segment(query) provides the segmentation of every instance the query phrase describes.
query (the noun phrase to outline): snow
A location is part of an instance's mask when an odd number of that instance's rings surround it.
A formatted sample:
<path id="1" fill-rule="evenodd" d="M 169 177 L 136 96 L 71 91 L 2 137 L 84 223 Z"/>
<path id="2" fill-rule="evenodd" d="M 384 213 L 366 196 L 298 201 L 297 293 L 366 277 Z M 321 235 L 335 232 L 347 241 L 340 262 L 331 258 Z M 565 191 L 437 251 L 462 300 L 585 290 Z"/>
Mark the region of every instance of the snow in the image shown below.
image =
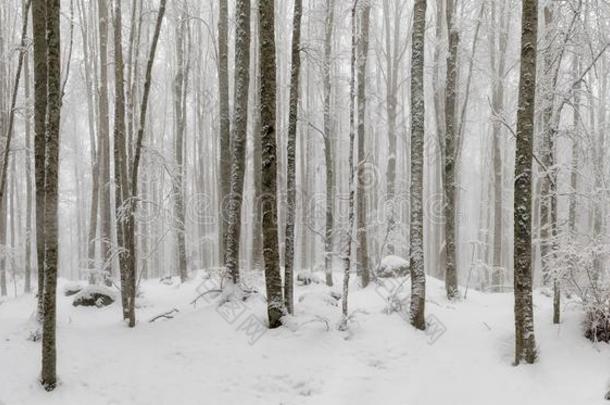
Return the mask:
<path id="1" fill-rule="evenodd" d="M 408 268 L 409 264 L 409 262 L 405 259 L 399 256 L 393 255 L 388 255 L 383 258 L 381 262 L 381 266 L 393 269 L 396 269 L 406 267 Z"/>
<path id="2" fill-rule="evenodd" d="M 340 332 L 336 327 L 341 318 L 340 307 L 329 305 L 331 289 L 321 284 L 296 287 L 296 314 L 288 320 L 290 326 L 268 331 L 258 322 L 266 317 L 264 300 L 255 293 L 245 300 L 217 307 L 218 296 L 209 293 L 192 306 L 191 301 L 211 284 L 200 273 L 184 284 L 165 285 L 157 280 L 143 281 L 137 328 L 131 329 L 121 322 L 120 303 L 103 308 L 72 307 L 72 297 L 58 296 L 58 370 L 60 385 L 54 392 L 46 393 L 37 382 L 40 363 L 40 343 L 28 341 L 35 298 L 30 295 L 9 299 L 0 305 L 0 405 L 35 404 L 266 404 L 392 404 L 425 405 L 531 404 L 576 405 L 603 404 L 610 375 L 610 345 L 590 343 L 581 334 L 582 312 L 578 305 L 568 304 L 564 307 L 562 325 L 552 325 L 552 300 L 541 293 L 534 294 L 537 341 L 540 351 L 539 361 L 533 366 L 513 367 L 513 297 L 512 293 L 488 294 L 469 291 L 467 300 L 450 303 L 445 299 L 443 282 L 428 277 L 426 311 L 429 326 L 426 332 L 413 329 L 399 313 L 385 314 L 384 288 L 374 284 L 363 290 L 354 281 L 350 293 L 350 331 Z M 174 308 L 180 309 L 171 319 L 148 320 Z M 248 282 L 262 287 L 262 280 L 256 277 Z"/>

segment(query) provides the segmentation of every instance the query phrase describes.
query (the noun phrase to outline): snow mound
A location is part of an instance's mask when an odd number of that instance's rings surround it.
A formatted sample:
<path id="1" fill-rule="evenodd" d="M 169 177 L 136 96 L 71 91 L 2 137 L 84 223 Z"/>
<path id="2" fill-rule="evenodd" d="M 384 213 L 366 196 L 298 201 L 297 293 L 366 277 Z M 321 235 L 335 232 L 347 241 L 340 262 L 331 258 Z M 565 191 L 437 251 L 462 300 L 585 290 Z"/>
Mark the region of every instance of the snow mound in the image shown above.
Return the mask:
<path id="1" fill-rule="evenodd" d="M 101 307 L 111 305 L 117 299 L 115 291 L 107 287 L 99 285 L 91 285 L 84 288 L 76 294 L 74 295 L 73 306 L 90 306 Z"/>
<path id="2" fill-rule="evenodd" d="M 385 278 L 403 277 L 408 275 L 409 271 L 409 262 L 405 259 L 399 256 L 394 255 L 390 255 L 383 258 L 380 264 L 377 274 L 378 277 Z"/>

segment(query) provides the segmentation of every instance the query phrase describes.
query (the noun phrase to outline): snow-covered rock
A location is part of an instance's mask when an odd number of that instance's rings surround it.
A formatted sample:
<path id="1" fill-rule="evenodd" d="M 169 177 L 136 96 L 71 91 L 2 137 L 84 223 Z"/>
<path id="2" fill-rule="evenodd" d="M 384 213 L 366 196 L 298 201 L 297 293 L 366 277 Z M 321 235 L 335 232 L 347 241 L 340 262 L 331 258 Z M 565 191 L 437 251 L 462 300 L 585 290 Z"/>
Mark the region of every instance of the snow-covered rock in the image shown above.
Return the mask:
<path id="1" fill-rule="evenodd" d="M 115 291 L 105 286 L 97 285 L 91 285 L 85 287 L 74 296 L 73 306 L 92 306 L 101 307 L 111 305 L 117 298 Z"/>

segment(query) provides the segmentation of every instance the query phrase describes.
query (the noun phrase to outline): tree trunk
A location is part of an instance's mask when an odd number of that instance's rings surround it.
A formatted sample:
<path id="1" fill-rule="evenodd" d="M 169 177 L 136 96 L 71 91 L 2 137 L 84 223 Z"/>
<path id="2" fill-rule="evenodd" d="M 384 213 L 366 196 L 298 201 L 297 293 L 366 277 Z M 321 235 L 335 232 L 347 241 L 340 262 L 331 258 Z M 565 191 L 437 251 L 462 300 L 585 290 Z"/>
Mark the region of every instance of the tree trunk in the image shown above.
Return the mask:
<path id="1" fill-rule="evenodd" d="M 445 286 L 448 299 L 455 299 L 458 295 L 458 288 L 456 262 L 456 202 L 457 198 L 456 189 L 456 159 L 457 155 L 456 146 L 457 125 L 456 114 L 457 82 L 457 56 L 459 40 L 459 35 L 454 23 L 454 9 L 457 4 L 457 0 L 447 0 L 446 7 L 446 23 L 448 31 L 449 50 L 447 61 L 446 95 L 445 106 L 445 146 L 443 180 L 445 203 L 445 237 L 446 261 Z"/>
<path id="2" fill-rule="evenodd" d="M 357 91 L 358 113 L 357 124 L 358 148 L 357 171 L 357 189 L 358 201 L 357 222 L 356 226 L 357 230 L 357 261 L 362 282 L 362 286 L 365 287 L 369 284 L 370 276 L 367 235 L 367 194 L 374 185 L 375 184 L 367 184 L 367 177 L 375 174 L 367 173 L 368 162 L 365 153 L 366 140 L 365 137 L 365 114 L 367 106 L 366 93 L 366 74 L 369 44 L 369 26 L 371 6 L 369 2 L 365 2 L 362 6 L 360 22 L 359 38 L 359 53 L 357 63 L 357 77 L 358 87 Z M 374 194 L 376 190 L 371 190 Z"/>
<path id="3" fill-rule="evenodd" d="M 231 140 L 230 144 L 231 158 L 230 195 L 225 199 L 227 222 L 228 220 L 224 246 L 224 264 L 234 284 L 239 283 L 239 255 L 241 231 L 241 206 L 242 208 L 245 165 L 245 156 L 247 133 L 248 109 L 248 96 L 250 76 L 249 72 L 250 64 L 250 0 L 238 0 L 236 6 L 235 61 L 235 83 L 233 124 L 231 130 Z"/>
<path id="4" fill-rule="evenodd" d="M 426 12 L 427 4 L 426 0 L 415 0 L 413 15 L 411 71 L 411 186 L 410 259 L 411 285 L 411 322 L 414 327 L 421 330 L 425 329 L 425 278 L 424 255 L 423 210 L 423 183 L 425 110 L 424 91 L 424 72 L 425 54 L 424 50 L 425 38 Z"/>
<path id="5" fill-rule="evenodd" d="M 533 363 L 536 359 L 536 348 L 534 332 L 532 295 L 532 247 L 531 243 L 532 225 L 532 169 L 535 101 L 536 75 L 537 25 L 538 21 L 537 10 L 537 0 L 523 0 L 522 13 L 521 44 L 521 59 L 516 138 L 515 190 L 514 205 L 514 289 L 515 303 L 514 307 L 515 317 L 515 364 L 522 362 Z"/>
<path id="6" fill-rule="evenodd" d="M 46 135 L 47 95 L 47 49 L 46 26 L 46 0 L 34 0 L 32 10 L 34 65 L 34 119 L 35 139 L 34 143 L 35 163 L 35 184 L 36 190 L 35 194 L 36 220 L 36 252 L 38 271 L 38 287 L 37 291 L 38 303 L 37 310 L 39 319 L 41 322 L 44 312 L 45 256 L 45 185 Z"/>
<path id="7" fill-rule="evenodd" d="M 24 170 L 26 178 L 26 226 L 24 238 L 25 250 L 25 281 L 24 292 L 27 294 L 31 292 L 32 255 L 32 243 L 33 239 L 32 230 L 32 211 L 33 195 L 32 172 L 32 168 L 31 149 L 32 145 L 30 108 L 29 101 L 31 96 L 30 85 L 30 69 L 29 56 L 24 59 L 24 79 L 25 85 L 24 90 L 27 103 L 25 118 L 25 143 Z"/>
<path id="8" fill-rule="evenodd" d="M 143 142 L 152 78 L 152 69 L 154 62 L 163 19 L 165 13 L 167 0 L 160 0 L 160 4 L 152 40 L 146 67 L 145 79 L 142 100 L 140 108 L 140 119 L 135 146 L 133 166 L 131 172 L 131 192 L 128 196 L 129 202 L 126 208 L 124 229 L 125 231 L 125 240 L 126 256 L 129 261 L 128 265 L 127 283 L 128 309 L 127 313 L 129 322 L 129 327 L 134 327 L 136 322 L 135 311 L 136 285 L 136 263 L 137 265 L 135 234 L 135 214 L 137 206 L 135 200 L 138 195 L 138 181 L 139 165 L 141 158 Z"/>
<path id="9" fill-rule="evenodd" d="M 261 74 L 261 134 L 262 156 L 262 196 L 261 200 L 262 208 L 263 253 L 267 299 L 267 309 L 270 328 L 275 328 L 281 325 L 281 318 L 284 312 L 284 302 L 282 294 L 282 284 L 279 259 L 277 207 L 277 173 L 276 134 L 275 130 L 276 124 L 276 58 L 274 16 L 275 9 L 273 0 L 259 0 L 259 23 L 261 48 L 260 52 Z"/>
<path id="10" fill-rule="evenodd" d="M 219 0 L 219 7 L 218 36 L 218 75 L 219 97 L 219 111 L 220 115 L 219 120 L 220 156 L 220 193 L 221 212 L 219 224 L 219 242 L 220 252 L 225 252 L 223 247 L 225 236 L 225 232 L 228 226 L 227 215 L 224 215 L 224 204 L 231 191 L 231 168 L 230 141 L 231 137 L 230 122 L 229 92 L 228 41 L 228 0 Z"/>
<path id="11" fill-rule="evenodd" d="M 333 281 L 332 276 L 333 254 L 334 202 L 335 179 L 333 143 L 334 135 L 334 128 L 331 113 L 331 64 L 333 31 L 335 8 L 335 2 L 332 0 L 327 0 L 326 5 L 325 37 L 324 44 L 323 78 L 324 96 L 324 140 L 325 156 L 326 178 L 326 213 L 325 236 L 325 264 L 326 282 L 327 286 L 333 286 Z"/>
<path id="12" fill-rule="evenodd" d="M 185 28 L 188 21 L 185 16 L 181 16 L 176 24 L 176 59 L 177 67 L 173 85 L 174 107 L 174 121 L 175 140 L 174 144 L 175 166 L 175 172 L 173 176 L 172 183 L 174 198 L 174 224 L 176 235 L 177 249 L 178 272 L 182 283 L 187 280 L 186 243 L 186 223 L 184 203 L 184 173 L 185 169 L 184 154 L 184 141 L 186 130 L 186 107 L 184 98 L 186 91 L 187 74 L 185 64 Z"/>
<path id="13" fill-rule="evenodd" d="M 109 20 L 107 4 L 106 0 L 98 0 L 99 34 L 99 64 L 100 78 L 98 92 L 99 101 L 98 108 L 100 156 L 100 176 L 101 180 L 100 189 L 100 229 L 102 268 L 105 284 L 109 286 L 112 284 L 112 255 L 111 202 L 110 145 L 109 124 L 110 120 L 109 113 L 108 78 L 108 36 Z"/>
<path id="14" fill-rule="evenodd" d="M 301 62 L 300 47 L 301 32 L 302 0 L 295 0 L 293 18 L 293 29 L 291 55 L 292 62 L 291 66 L 289 120 L 288 129 L 287 152 L 287 208 L 285 254 L 285 282 L 284 286 L 285 304 L 287 310 L 290 314 L 294 314 L 294 256 L 295 234 L 296 188 L 296 144 L 298 117 L 298 106 L 300 90 L 300 66 Z"/>
<path id="15" fill-rule="evenodd" d="M 121 0 L 114 0 L 114 23 L 113 27 L 114 37 L 114 63 L 115 85 L 114 130 L 114 175 L 116 187 L 115 192 L 116 208 L 116 232 L 120 272 L 123 319 L 129 319 L 129 274 L 130 270 L 125 241 L 126 236 L 124 208 L 129 188 L 127 169 L 127 156 L 125 108 L 124 67 L 122 48 L 122 21 Z"/>
<path id="16" fill-rule="evenodd" d="M 343 317 L 339 327 L 340 330 L 346 330 L 348 326 L 348 309 L 349 287 L 352 259 L 352 239 L 354 223 L 354 215 L 355 191 L 354 182 L 355 178 L 354 157 L 354 150 L 356 134 L 356 121 L 357 117 L 355 109 L 356 95 L 357 51 L 357 9 L 358 1 L 354 1 L 351 11 L 351 57 L 350 70 L 351 68 L 349 94 L 350 100 L 349 119 L 349 131 L 348 168 L 349 172 L 348 185 L 349 200 L 348 203 L 348 222 L 345 234 L 343 252 L 342 250 L 344 270 L 342 305 L 342 313 Z"/>
<path id="17" fill-rule="evenodd" d="M 47 36 L 47 64 L 48 68 L 47 85 L 48 108 L 47 112 L 46 145 L 47 154 L 46 158 L 44 235 L 45 239 L 45 256 L 44 309 L 42 345 L 42 360 L 41 383 L 47 391 L 54 390 L 57 381 L 56 372 L 56 292 L 58 267 L 58 199 L 59 149 L 60 115 L 61 105 L 61 71 L 60 22 L 60 0 L 47 0 L 46 20 Z"/>

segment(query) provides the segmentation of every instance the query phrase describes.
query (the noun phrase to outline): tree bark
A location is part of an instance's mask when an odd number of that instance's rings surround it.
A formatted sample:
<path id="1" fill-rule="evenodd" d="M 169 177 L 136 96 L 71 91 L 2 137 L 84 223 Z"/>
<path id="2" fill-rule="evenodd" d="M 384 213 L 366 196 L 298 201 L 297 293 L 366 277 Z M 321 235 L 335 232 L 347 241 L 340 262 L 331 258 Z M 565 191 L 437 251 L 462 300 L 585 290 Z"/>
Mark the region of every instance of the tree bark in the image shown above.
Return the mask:
<path id="1" fill-rule="evenodd" d="M 533 363 L 536 359 L 536 348 L 534 330 L 532 293 L 532 247 L 531 243 L 532 225 L 532 168 L 536 77 L 536 65 L 538 9 L 537 0 L 523 0 L 522 11 L 521 44 L 521 59 L 516 136 L 515 191 L 514 204 L 514 294 L 515 302 L 514 306 L 515 320 L 515 365 L 522 362 Z"/>
<path id="2" fill-rule="evenodd" d="M 426 0 L 415 0 L 413 15 L 411 71 L 411 206 L 410 238 L 411 240 L 410 251 L 411 291 L 411 323 L 415 328 L 423 330 L 426 326 L 425 321 L 425 278 L 424 255 L 423 210 L 423 181 L 425 113 L 424 88 L 425 38 L 426 12 L 427 4 Z"/>
<path id="3" fill-rule="evenodd" d="M 291 68 L 288 133 L 287 148 L 287 207 L 285 253 L 285 282 L 284 286 L 285 304 L 288 313 L 294 314 L 294 257 L 295 235 L 296 191 L 296 144 L 298 117 L 298 106 L 300 90 L 300 67 L 301 61 L 300 48 L 301 32 L 302 0 L 295 0 L 293 18 L 293 29 L 291 53 L 291 57 L 292 63 Z"/>
<path id="4" fill-rule="evenodd" d="M 276 57 L 274 17 L 275 9 L 274 0 L 259 0 L 259 24 L 261 49 L 260 53 L 261 73 L 261 134 L 262 156 L 262 194 L 261 198 L 262 210 L 263 251 L 267 300 L 267 310 L 270 329 L 281 326 L 281 318 L 284 313 L 284 302 L 282 292 L 282 283 L 280 270 L 278 236 L 277 197 L 277 173 L 276 134 L 275 130 L 276 124 Z"/>
<path id="5" fill-rule="evenodd" d="M 140 108 L 140 119 L 135 146 L 133 166 L 131 172 L 131 194 L 128 196 L 129 202 L 126 209 L 125 238 L 126 254 L 129 261 L 128 265 L 129 271 L 127 275 L 128 315 L 128 323 L 129 327 L 134 327 L 136 322 L 135 309 L 136 287 L 136 266 L 137 262 L 135 236 L 135 223 L 136 199 L 138 195 L 138 183 L 139 165 L 141 158 L 144 134 L 148 108 L 148 103 L 152 79 L 152 69 L 154 62 L 163 19 L 165 13 L 167 0 L 160 0 L 160 4 L 148 58 L 146 68 L 145 79 L 142 100 Z"/>
<path id="6" fill-rule="evenodd" d="M 250 13 L 250 0 L 238 0 L 236 6 L 235 61 L 235 79 L 233 124 L 231 128 L 231 140 L 230 145 L 231 159 L 230 193 L 225 200 L 227 221 L 227 229 L 225 234 L 224 253 L 224 264 L 231 279 L 234 284 L 239 283 L 239 254 L 241 231 L 241 211 L 243 196 L 247 131 L 248 111 L 248 97 L 250 76 L 249 72 L 250 64 Z"/>
<path id="7" fill-rule="evenodd" d="M 187 270 L 186 253 L 186 223 L 184 201 L 184 173 L 185 169 L 184 148 L 186 129 L 186 110 L 185 99 L 187 79 L 185 56 L 185 28 L 188 21 L 186 16 L 182 15 L 176 23 L 176 61 L 177 67 L 173 85 L 174 107 L 174 123 L 175 139 L 174 143 L 175 169 L 173 176 L 172 183 L 174 198 L 174 225 L 176 234 L 177 246 L 177 256 L 178 272 L 182 283 L 185 282 L 188 276 Z"/>
<path id="8" fill-rule="evenodd" d="M 38 287 L 37 291 L 38 303 L 37 308 L 38 318 L 41 323 L 44 312 L 45 257 L 45 234 L 44 230 L 45 222 L 45 181 L 46 139 L 47 91 L 47 49 L 46 26 L 46 0 L 34 0 L 32 8 L 34 77 L 34 124 L 35 138 L 34 142 L 35 166 L 35 173 L 36 241 L 36 252 L 38 271 Z"/>
<path id="9" fill-rule="evenodd" d="M 110 161 L 110 131 L 109 127 L 110 119 L 109 114 L 108 75 L 108 38 L 109 20 L 107 4 L 106 0 L 98 0 L 99 36 L 99 67 L 100 77 L 98 92 L 98 115 L 100 167 L 100 176 L 101 180 L 99 200 L 100 206 L 100 231 L 101 247 L 102 269 L 105 284 L 109 286 L 112 284 L 112 256 L 111 249 L 112 245 L 111 212 L 111 184 Z"/>
<path id="10" fill-rule="evenodd" d="M 456 112 L 457 82 L 457 56 L 459 40 L 459 35 L 454 23 L 454 8 L 457 4 L 457 0 L 447 0 L 446 7 L 446 22 L 448 33 L 449 50 L 447 61 L 446 95 L 445 102 L 445 137 L 443 183 L 444 187 L 445 227 L 446 270 L 445 275 L 445 286 L 448 299 L 456 299 L 459 293 L 458 288 L 456 262 L 456 201 L 457 197 L 456 190 L 456 160 L 457 154 L 456 147 L 457 127 Z"/>
<path id="11" fill-rule="evenodd" d="M 358 87 L 357 91 L 358 113 L 357 124 L 358 148 L 357 171 L 357 202 L 358 206 L 357 217 L 357 260 L 361 277 L 362 286 L 365 287 L 369 284 L 370 276 L 367 235 L 367 195 L 372 184 L 367 184 L 367 176 L 372 173 L 367 173 L 367 158 L 365 154 L 366 139 L 365 138 L 365 115 L 367 106 L 366 93 L 366 74 L 369 45 L 369 26 L 371 6 L 368 1 L 361 6 L 360 27 L 358 40 L 359 42 L 359 52 L 357 64 L 357 75 Z"/>
<path id="12" fill-rule="evenodd" d="M 225 199 L 229 196 L 231 189 L 231 156 L 230 141 L 231 137 L 230 120 L 229 94 L 228 39 L 228 0 L 219 0 L 219 7 L 218 36 L 218 58 L 219 114 L 220 164 L 220 203 L 221 205 L 219 227 L 219 242 L 220 252 L 224 252 L 224 242 L 226 229 L 228 228 L 227 215 L 223 215 Z"/>
<path id="13" fill-rule="evenodd" d="M 333 258 L 334 199 L 335 179 L 333 143 L 334 136 L 333 123 L 331 115 L 331 66 L 333 31 L 335 8 L 335 2 L 332 0 L 327 0 L 326 5 L 325 37 L 324 46 L 323 78 L 324 96 L 324 142 L 325 156 L 326 178 L 326 204 L 325 245 L 324 250 L 325 264 L 326 286 L 333 286 L 332 270 Z"/>
<path id="14" fill-rule="evenodd" d="M 47 94 L 48 100 L 46 136 L 46 157 L 44 234 L 45 238 L 45 255 L 44 310 L 42 344 L 42 361 L 41 382 L 44 388 L 49 391 L 54 389 L 57 381 L 56 370 L 56 292 L 58 267 L 58 199 L 59 149 L 60 115 L 61 107 L 61 58 L 60 35 L 60 0 L 47 0 L 46 20 L 47 38 L 47 64 L 48 68 L 47 83 Z"/>

